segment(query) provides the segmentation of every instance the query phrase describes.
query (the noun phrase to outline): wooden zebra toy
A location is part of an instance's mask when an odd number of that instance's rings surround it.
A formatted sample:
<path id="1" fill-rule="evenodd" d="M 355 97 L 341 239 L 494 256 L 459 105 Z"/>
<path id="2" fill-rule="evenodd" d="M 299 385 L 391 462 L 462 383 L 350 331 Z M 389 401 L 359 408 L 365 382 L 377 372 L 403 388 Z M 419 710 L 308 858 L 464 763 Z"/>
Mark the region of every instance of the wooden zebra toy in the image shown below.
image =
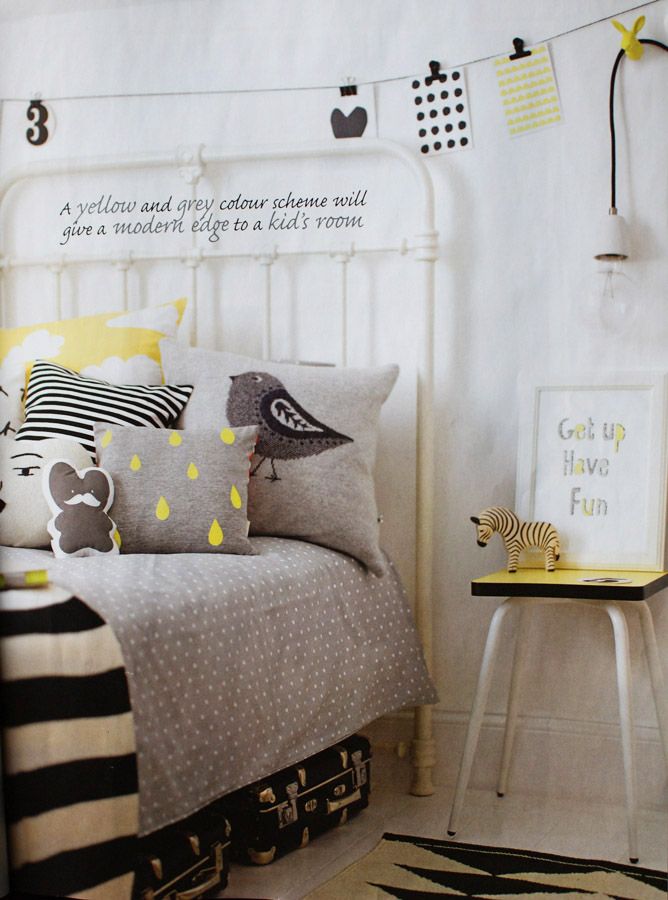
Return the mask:
<path id="1" fill-rule="evenodd" d="M 508 554 L 508 572 L 516 572 L 519 557 L 521 550 L 532 547 L 541 548 L 545 553 L 545 570 L 551 572 L 555 570 L 555 561 L 559 559 L 560 551 L 560 543 L 557 529 L 549 522 L 522 522 L 512 510 L 501 507 L 490 507 L 481 512 L 479 517 L 472 516 L 471 520 L 477 527 L 477 544 L 485 548 L 493 533 L 497 532 L 501 535 Z"/>

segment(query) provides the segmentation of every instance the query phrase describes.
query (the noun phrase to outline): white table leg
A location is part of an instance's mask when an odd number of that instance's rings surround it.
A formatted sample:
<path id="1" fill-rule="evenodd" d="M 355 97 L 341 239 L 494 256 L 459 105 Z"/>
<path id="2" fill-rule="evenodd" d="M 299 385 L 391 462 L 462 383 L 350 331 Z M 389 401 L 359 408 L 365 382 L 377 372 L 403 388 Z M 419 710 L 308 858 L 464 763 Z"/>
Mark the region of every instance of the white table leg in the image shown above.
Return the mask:
<path id="1" fill-rule="evenodd" d="M 659 654 L 651 610 L 646 602 L 642 601 L 637 604 L 640 615 L 644 642 L 660 733 L 667 773 L 668 773 L 668 702 L 665 690 L 665 682 Z"/>
<path id="2" fill-rule="evenodd" d="M 497 789 L 498 796 L 503 797 L 506 791 L 519 709 L 519 689 L 523 671 L 530 624 L 530 608 L 524 604 L 520 609 L 520 616 L 517 630 L 506 719 L 503 750 Z"/>
<path id="3" fill-rule="evenodd" d="M 505 617 L 512 605 L 512 599 L 508 599 L 496 609 L 490 624 L 480 670 L 462 758 L 447 832 L 451 836 L 455 834 L 458 827 L 464 796 L 469 780 L 491 682 L 501 629 Z"/>
<path id="4" fill-rule="evenodd" d="M 605 603 L 605 608 L 611 621 L 614 633 L 618 691 L 624 769 L 628 832 L 629 854 L 630 862 L 638 862 L 637 835 L 637 810 L 634 756 L 634 729 L 631 688 L 631 668 L 628 629 L 625 615 L 616 602 Z"/>

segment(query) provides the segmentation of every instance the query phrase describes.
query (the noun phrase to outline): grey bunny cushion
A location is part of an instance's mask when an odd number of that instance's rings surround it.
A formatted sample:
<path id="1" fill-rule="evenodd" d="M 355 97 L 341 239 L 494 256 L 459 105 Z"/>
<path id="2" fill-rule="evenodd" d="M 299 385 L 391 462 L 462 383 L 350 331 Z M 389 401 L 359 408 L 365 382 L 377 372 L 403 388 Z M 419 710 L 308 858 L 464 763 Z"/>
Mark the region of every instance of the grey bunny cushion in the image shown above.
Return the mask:
<path id="1" fill-rule="evenodd" d="M 52 537 L 52 547 L 54 554 L 58 557 L 116 554 L 119 550 L 116 536 L 116 526 L 108 514 L 114 498 L 114 488 L 112 480 L 108 473 L 95 465 L 79 471 L 65 460 L 51 460 L 44 469 L 42 487 L 53 516 L 46 525 Z"/>

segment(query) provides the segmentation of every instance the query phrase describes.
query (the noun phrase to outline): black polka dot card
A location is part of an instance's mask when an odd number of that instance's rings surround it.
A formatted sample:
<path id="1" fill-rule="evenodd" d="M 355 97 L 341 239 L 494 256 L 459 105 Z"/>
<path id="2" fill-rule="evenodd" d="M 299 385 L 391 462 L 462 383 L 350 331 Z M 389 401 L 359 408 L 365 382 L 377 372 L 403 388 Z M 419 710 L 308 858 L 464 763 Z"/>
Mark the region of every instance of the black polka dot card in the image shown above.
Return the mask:
<path id="1" fill-rule="evenodd" d="M 422 78 L 416 77 L 410 80 L 411 101 L 419 152 L 425 156 L 472 148 L 472 134 L 469 104 L 466 89 L 464 69 L 460 67 L 442 70 L 439 62 L 433 61 L 429 63 L 430 74 Z"/>

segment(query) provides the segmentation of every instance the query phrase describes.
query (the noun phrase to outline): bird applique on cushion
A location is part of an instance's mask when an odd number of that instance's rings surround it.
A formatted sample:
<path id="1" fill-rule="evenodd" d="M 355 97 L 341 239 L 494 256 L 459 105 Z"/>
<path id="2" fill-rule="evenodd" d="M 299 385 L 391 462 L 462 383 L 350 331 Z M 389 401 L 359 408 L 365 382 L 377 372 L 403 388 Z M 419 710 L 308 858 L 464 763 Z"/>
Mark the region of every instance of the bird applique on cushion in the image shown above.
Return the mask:
<path id="1" fill-rule="evenodd" d="M 253 371 L 231 376 L 232 385 L 229 392 L 226 410 L 230 426 L 259 425 L 259 431 L 256 454 L 262 458 L 250 472 L 254 476 L 267 458 L 271 463 L 271 474 L 265 477 L 272 481 L 280 480 L 275 468 L 275 459 L 294 460 L 315 455 L 353 441 L 353 439 L 336 431 L 319 421 L 302 407 L 290 394 L 279 379 L 265 372 Z"/>

